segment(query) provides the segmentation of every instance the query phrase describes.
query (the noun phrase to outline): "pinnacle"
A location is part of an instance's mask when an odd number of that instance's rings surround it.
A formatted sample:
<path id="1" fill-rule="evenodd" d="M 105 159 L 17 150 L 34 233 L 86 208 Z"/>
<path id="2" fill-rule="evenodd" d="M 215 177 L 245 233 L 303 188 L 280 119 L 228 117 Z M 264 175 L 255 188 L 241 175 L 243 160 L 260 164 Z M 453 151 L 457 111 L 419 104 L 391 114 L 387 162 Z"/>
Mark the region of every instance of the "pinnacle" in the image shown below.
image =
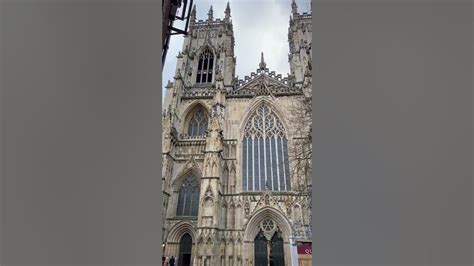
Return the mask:
<path id="1" fill-rule="evenodd" d="M 227 21 L 230 17 L 231 10 L 230 9 L 230 4 L 228 0 L 227 3 L 225 11 L 225 19 L 227 19 Z"/>
<path id="2" fill-rule="evenodd" d="M 191 21 L 194 22 L 195 22 L 196 18 L 196 4 L 194 4 L 192 9 L 191 11 L 190 18 L 191 16 Z"/>
<path id="3" fill-rule="evenodd" d="M 213 8 L 211 4 L 208 14 L 208 20 L 211 21 L 213 20 Z"/>
<path id="4" fill-rule="evenodd" d="M 292 5 L 291 3 L 292 10 L 292 14 L 295 15 L 296 15 L 298 11 L 297 10 L 297 5 L 295 0 L 292 0 Z"/>
<path id="5" fill-rule="evenodd" d="M 264 69 L 266 68 L 266 64 L 264 60 L 264 54 L 265 53 L 261 52 L 261 60 L 259 66 L 259 68 L 263 70 Z"/>

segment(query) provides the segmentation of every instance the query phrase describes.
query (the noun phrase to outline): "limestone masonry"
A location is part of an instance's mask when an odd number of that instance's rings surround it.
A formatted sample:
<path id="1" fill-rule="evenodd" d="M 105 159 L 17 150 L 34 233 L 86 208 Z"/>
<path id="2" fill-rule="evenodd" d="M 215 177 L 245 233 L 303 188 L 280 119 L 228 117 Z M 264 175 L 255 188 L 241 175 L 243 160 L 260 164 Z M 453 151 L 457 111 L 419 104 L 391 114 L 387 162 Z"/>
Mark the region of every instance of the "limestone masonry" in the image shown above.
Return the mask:
<path id="1" fill-rule="evenodd" d="M 189 34 L 184 38 L 183 49 L 179 51 L 174 81 L 167 84 L 163 115 L 162 166 L 164 236 L 164 256 L 177 258 L 177 265 L 293 265 L 296 255 L 295 242 L 311 242 L 310 209 L 311 205 L 308 194 L 308 174 L 300 172 L 297 166 L 300 159 L 293 155 L 298 148 L 298 141 L 307 137 L 308 128 L 301 124 L 301 118 L 295 108 L 312 95 L 311 50 L 312 30 L 311 13 L 298 13 L 296 4 L 293 0 L 288 32 L 290 74 L 284 77 L 267 68 L 263 52 L 256 70 L 241 80 L 235 77 L 234 35 L 229 2 L 225 10 L 223 19 L 214 19 L 212 6 L 205 20 L 196 20 L 195 6 L 191 14 Z"/>

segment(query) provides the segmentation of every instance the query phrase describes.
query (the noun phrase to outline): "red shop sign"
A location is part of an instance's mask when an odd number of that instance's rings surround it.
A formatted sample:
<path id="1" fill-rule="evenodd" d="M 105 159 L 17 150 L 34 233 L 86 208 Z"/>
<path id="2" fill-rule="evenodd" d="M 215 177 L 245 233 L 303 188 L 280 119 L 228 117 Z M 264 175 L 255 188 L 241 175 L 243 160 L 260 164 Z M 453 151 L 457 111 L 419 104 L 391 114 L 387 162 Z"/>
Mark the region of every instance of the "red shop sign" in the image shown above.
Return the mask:
<path id="1" fill-rule="evenodd" d="M 311 255 L 312 253 L 312 246 L 310 245 L 299 245 L 301 246 L 297 246 L 297 253 L 300 254 L 307 254 Z"/>

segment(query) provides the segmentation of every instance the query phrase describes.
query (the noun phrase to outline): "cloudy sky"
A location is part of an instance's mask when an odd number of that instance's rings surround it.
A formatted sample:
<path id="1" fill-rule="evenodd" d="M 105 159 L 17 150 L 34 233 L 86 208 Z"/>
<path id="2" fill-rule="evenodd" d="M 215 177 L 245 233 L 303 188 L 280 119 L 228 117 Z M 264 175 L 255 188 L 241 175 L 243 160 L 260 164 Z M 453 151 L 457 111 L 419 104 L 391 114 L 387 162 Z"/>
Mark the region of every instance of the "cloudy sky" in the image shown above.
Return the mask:
<path id="1" fill-rule="evenodd" d="M 241 78 L 256 70 L 260 61 L 260 53 L 264 52 L 265 60 L 270 71 L 274 71 L 284 77 L 289 73 L 288 54 L 289 49 L 287 39 L 289 20 L 291 12 L 291 0 L 230 0 L 231 16 L 233 24 L 235 40 L 236 74 Z M 183 35 L 174 35 L 170 41 L 170 46 L 163 71 L 162 89 L 164 97 L 165 87 L 169 80 L 173 81 L 173 78 L 176 65 L 176 57 L 178 53 L 182 48 L 183 39 Z M 197 20 L 203 19 L 207 19 L 207 14 L 211 5 L 213 6 L 213 11 L 214 19 L 219 18 L 223 19 L 227 0 L 195 0 L 196 6 Z M 297 0 L 298 12 L 309 12 L 310 8 L 310 0 Z M 181 24 L 176 23 L 175 26 L 182 28 Z"/>

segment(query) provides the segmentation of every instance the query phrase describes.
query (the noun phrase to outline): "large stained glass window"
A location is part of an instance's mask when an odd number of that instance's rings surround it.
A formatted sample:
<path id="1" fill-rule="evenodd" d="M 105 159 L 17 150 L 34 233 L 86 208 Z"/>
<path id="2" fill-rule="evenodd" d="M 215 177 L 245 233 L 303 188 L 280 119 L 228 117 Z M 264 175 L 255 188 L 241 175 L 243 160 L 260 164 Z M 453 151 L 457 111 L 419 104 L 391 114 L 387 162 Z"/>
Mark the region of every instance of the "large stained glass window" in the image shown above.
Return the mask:
<path id="1" fill-rule="evenodd" d="M 192 116 L 188 126 L 188 136 L 204 136 L 208 126 L 208 119 L 203 109 L 201 108 L 194 112 L 193 116 Z"/>
<path id="2" fill-rule="evenodd" d="M 274 191 L 290 191 L 290 179 L 288 159 L 288 144 L 284 128 L 281 122 L 273 111 L 265 104 L 261 104 L 255 111 L 245 126 L 243 141 L 243 191 L 262 191 L 268 189 Z"/>
<path id="3" fill-rule="evenodd" d="M 198 178 L 192 175 L 191 175 L 186 178 L 181 187 L 179 191 L 177 210 L 177 216 L 197 216 L 198 214 L 200 186 Z"/>

